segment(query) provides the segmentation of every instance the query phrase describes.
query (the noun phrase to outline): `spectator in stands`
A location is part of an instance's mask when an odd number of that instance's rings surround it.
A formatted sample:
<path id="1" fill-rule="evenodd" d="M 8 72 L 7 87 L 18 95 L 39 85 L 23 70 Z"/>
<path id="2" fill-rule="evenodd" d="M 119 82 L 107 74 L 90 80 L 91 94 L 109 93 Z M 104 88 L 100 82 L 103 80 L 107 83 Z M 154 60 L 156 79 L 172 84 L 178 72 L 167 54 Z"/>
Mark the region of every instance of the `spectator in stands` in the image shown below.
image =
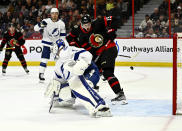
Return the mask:
<path id="1" fill-rule="evenodd" d="M 150 20 L 150 18 L 148 14 L 146 15 L 145 16 L 145 20 L 142 21 L 139 27 L 142 31 L 147 27 L 147 23 L 151 23 L 152 26 L 153 24 L 152 20 Z"/>
<path id="2" fill-rule="evenodd" d="M 177 15 L 179 19 L 182 15 L 182 11 L 181 8 L 182 10 L 181 6 L 178 6 L 177 9 L 176 15 Z"/>
<path id="3" fill-rule="evenodd" d="M 165 27 L 166 23 L 166 21 L 164 15 L 160 15 L 159 18 L 161 25 L 161 27 Z"/>
<path id="4" fill-rule="evenodd" d="M 30 0 L 26 0 L 26 5 L 25 3 L 26 9 L 31 10 L 32 5 L 32 1 Z"/>
<path id="5" fill-rule="evenodd" d="M 34 17 L 36 17 L 38 14 L 38 10 L 34 7 L 36 6 L 32 6 L 31 11 Z"/>
<path id="6" fill-rule="evenodd" d="M 37 24 L 41 22 L 41 17 L 39 16 L 37 16 L 35 24 Z"/>
<path id="7" fill-rule="evenodd" d="M 46 10 L 49 10 L 53 7 L 52 4 L 51 0 L 48 0 L 48 2 L 46 6 L 45 5 Z"/>
<path id="8" fill-rule="evenodd" d="M 163 3 L 158 7 L 161 9 L 166 9 L 167 11 L 168 7 L 168 0 L 163 0 Z"/>
<path id="9" fill-rule="evenodd" d="M 111 11 L 114 7 L 114 0 L 107 0 L 106 5 L 106 10 L 107 12 Z"/>
<path id="10" fill-rule="evenodd" d="M 1 26 L 4 22 L 3 17 L 3 15 L 0 11 L 0 28 L 1 30 Z"/>
<path id="11" fill-rule="evenodd" d="M 174 31 L 175 32 L 182 32 L 182 21 L 180 19 L 178 26 L 175 26 Z"/>
<path id="12" fill-rule="evenodd" d="M 156 22 L 159 18 L 160 13 L 159 15 L 159 9 L 158 8 L 154 8 L 154 13 L 152 13 L 152 15 L 150 17 L 151 20 L 155 22 L 155 20 Z"/>
<path id="13" fill-rule="evenodd" d="M 28 8 L 27 10 L 25 5 L 24 4 L 21 8 L 21 12 L 22 12 L 24 17 L 27 17 L 29 12 L 28 13 Z"/>
<path id="14" fill-rule="evenodd" d="M 148 33 L 144 36 L 148 38 L 154 38 L 158 36 L 154 33 L 154 32 L 152 28 L 151 27 L 148 31 Z"/>
<path id="15" fill-rule="evenodd" d="M 161 33 L 159 37 L 166 38 L 164 37 L 169 37 L 169 33 L 168 35 L 166 28 L 163 28 Z"/>
<path id="16" fill-rule="evenodd" d="M 20 12 L 18 18 L 17 19 L 17 23 L 21 24 L 19 25 L 22 26 L 23 26 L 24 22 L 24 17 L 22 12 Z"/>
<path id="17" fill-rule="evenodd" d="M 38 16 L 43 16 L 43 14 L 45 14 L 46 9 L 44 5 L 41 7 L 42 8 L 38 10 Z"/>
<path id="18" fill-rule="evenodd" d="M 4 16 L 3 20 L 4 18 L 4 23 L 8 23 L 11 22 L 12 18 L 11 12 L 7 12 Z"/>
<path id="19" fill-rule="evenodd" d="M 138 28 L 135 28 L 134 33 L 134 37 L 136 38 L 140 38 L 144 37 L 144 35 L 142 31 L 141 32 L 140 28 L 136 27 Z M 131 35 L 129 36 L 132 36 L 132 32 Z"/>

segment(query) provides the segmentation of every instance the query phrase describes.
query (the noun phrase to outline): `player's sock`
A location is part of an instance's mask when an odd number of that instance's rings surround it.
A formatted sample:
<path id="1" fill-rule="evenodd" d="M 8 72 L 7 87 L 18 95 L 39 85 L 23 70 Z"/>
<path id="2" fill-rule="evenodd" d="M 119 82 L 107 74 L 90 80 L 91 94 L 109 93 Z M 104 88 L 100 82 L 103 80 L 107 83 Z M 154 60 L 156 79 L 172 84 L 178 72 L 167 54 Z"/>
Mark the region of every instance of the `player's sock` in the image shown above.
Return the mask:
<path id="1" fill-rule="evenodd" d="M 107 80 L 111 88 L 114 92 L 116 94 L 117 94 L 122 91 L 121 86 L 120 88 L 120 84 L 117 78 L 113 76 L 114 77 L 108 77 Z"/>

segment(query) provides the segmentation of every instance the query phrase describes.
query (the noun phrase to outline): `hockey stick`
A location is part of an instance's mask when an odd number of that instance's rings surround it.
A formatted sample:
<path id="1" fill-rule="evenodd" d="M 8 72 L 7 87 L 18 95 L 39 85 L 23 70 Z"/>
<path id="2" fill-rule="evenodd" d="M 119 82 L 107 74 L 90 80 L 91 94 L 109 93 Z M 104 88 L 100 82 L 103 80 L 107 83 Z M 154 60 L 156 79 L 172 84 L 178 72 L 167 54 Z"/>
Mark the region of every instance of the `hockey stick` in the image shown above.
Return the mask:
<path id="1" fill-rule="evenodd" d="M 120 56 L 130 58 L 131 58 L 131 56 L 123 55 L 117 55 Z"/>
<path id="2" fill-rule="evenodd" d="M 141 53 L 142 52 L 137 52 L 136 54 L 132 56 L 124 55 L 117 55 L 119 56 L 129 58 L 133 59 L 137 56 L 139 56 L 137 55 Z"/>
<path id="3" fill-rule="evenodd" d="M 51 99 L 49 110 L 49 113 L 51 113 L 51 110 L 55 101 L 54 97 L 55 99 L 55 93 L 54 91 Z"/>
<path id="4" fill-rule="evenodd" d="M 132 60 L 138 56 L 141 52 L 137 52 L 136 54 L 132 56 L 122 55 L 117 55 L 123 57 L 130 58 L 130 60 Z M 132 66 L 130 66 L 130 69 L 133 70 L 135 68 Z"/>
<path id="5" fill-rule="evenodd" d="M 10 49 L 16 49 L 13 47 L 9 48 L 3 48 L 3 50 Z"/>

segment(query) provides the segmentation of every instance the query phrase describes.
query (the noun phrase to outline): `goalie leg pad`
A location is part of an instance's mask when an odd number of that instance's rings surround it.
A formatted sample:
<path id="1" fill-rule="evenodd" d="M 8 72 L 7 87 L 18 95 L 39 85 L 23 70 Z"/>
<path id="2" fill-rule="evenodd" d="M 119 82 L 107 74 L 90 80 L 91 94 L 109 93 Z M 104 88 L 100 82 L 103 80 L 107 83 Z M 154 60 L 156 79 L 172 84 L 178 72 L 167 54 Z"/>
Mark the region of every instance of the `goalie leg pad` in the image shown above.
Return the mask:
<path id="1" fill-rule="evenodd" d="M 52 79 L 54 80 L 51 80 L 47 87 L 45 92 L 44 95 L 46 97 L 51 97 L 54 92 L 55 92 L 55 95 L 58 95 L 60 90 L 60 86 L 61 86 L 59 81 Z"/>
<path id="2" fill-rule="evenodd" d="M 73 93 L 80 101 L 86 108 L 89 112 L 90 115 L 94 113 L 92 112 L 95 112 L 95 109 L 100 105 L 106 105 L 104 100 L 90 87 L 83 76 L 78 76 L 80 77 L 74 76 L 76 77 L 72 77 L 69 82 L 70 84 L 70 88 L 71 88 Z"/>

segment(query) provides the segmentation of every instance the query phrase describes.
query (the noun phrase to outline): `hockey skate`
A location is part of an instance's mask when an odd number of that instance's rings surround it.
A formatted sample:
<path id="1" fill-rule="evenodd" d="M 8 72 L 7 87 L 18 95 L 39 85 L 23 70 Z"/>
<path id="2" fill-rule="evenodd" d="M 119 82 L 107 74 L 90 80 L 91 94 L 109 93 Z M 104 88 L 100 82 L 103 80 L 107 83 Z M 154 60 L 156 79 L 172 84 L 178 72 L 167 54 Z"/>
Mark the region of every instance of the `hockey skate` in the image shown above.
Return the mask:
<path id="1" fill-rule="evenodd" d="M 112 104 L 114 105 L 118 103 L 121 103 L 123 105 L 128 104 L 128 101 L 127 103 L 125 95 L 122 89 L 121 93 L 120 91 L 115 98 L 111 99 Z"/>
<path id="2" fill-rule="evenodd" d="M 45 73 L 39 73 L 39 77 L 40 83 L 43 83 L 45 81 L 44 74 Z"/>
<path id="3" fill-rule="evenodd" d="M 29 74 L 29 70 L 25 67 L 24 69 L 27 74 Z"/>
<path id="4" fill-rule="evenodd" d="M 96 118 L 103 117 L 112 117 L 112 115 L 110 109 L 110 108 L 105 105 L 99 105 L 94 112 L 94 113 L 91 114 L 91 116 Z"/>
<path id="5" fill-rule="evenodd" d="M 2 75 L 5 76 L 6 74 L 6 69 L 2 69 Z"/>

